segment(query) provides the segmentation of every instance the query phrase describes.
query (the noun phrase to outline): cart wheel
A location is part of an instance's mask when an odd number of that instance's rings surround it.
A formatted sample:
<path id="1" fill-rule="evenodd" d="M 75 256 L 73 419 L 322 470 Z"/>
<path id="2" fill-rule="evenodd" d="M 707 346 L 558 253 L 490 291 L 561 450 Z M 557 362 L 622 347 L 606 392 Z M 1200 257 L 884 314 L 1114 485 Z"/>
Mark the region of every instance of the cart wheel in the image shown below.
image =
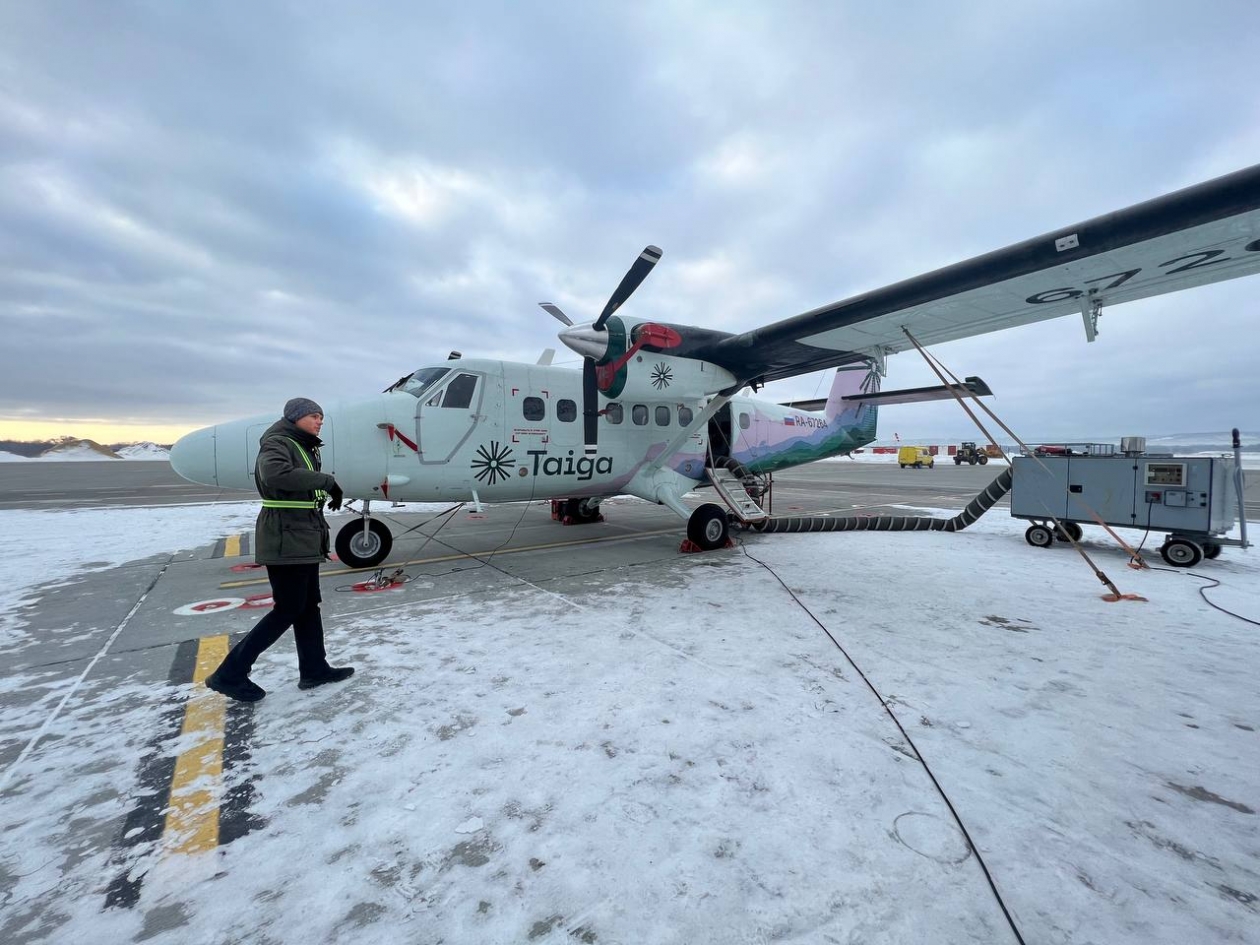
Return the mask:
<path id="1" fill-rule="evenodd" d="M 1050 528 L 1046 526 L 1038 524 L 1033 524 L 1025 531 L 1025 539 L 1031 546 L 1042 548 L 1048 548 L 1052 546 L 1053 542 L 1053 534 Z"/>
<path id="2" fill-rule="evenodd" d="M 1055 528 L 1055 537 L 1060 541 L 1067 542 L 1071 541 L 1080 542 L 1083 532 L 1079 524 L 1072 522 L 1061 522 L 1061 528 Z"/>
<path id="3" fill-rule="evenodd" d="M 1206 559 L 1216 559 L 1221 554 L 1223 546 L 1217 543 L 1212 542 L 1203 544 L 1203 554 Z"/>
<path id="4" fill-rule="evenodd" d="M 1187 539 L 1174 538 L 1167 541 L 1160 549 L 1160 554 L 1168 564 L 1179 567 L 1193 567 L 1200 563 L 1204 556 L 1204 549 L 1196 543 Z"/>

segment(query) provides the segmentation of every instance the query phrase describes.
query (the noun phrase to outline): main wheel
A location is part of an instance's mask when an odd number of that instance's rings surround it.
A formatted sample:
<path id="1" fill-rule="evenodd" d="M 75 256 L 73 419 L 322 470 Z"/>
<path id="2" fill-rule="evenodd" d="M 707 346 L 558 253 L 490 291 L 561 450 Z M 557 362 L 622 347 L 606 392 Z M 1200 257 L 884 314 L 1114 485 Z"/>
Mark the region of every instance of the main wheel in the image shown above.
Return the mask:
<path id="1" fill-rule="evenodd" d="M 1167 541 L 1160 549 L 1160 554 L 1168 564 L 1179 567 L 1194 567 L 1202 561 L 1205 553 L 1203 548 L 1196 543 L 1187 539 L 1174 538 Z"/>
<path id="2" fill-rule="evenodd" d="M 900 464 L 899 464 L 901 469 L 905 469 L 906 468 L 906 464 L 902 463 Z"/>
<path id="3" fill-rule="evenodd" d="M 969 464 L 974 466 L 977 463 L 977 459 L 975 455 L 971 455 L 968 460 Z"/>
<path id="4" fill-rule="evenodd" d="M 956 466 L 961 465 L 962 461 L 960 457 L 955 456 L 954 461 Z"/>
<path id="5" fill-rule="evenodd" d="M 335 540 L 335 547 L 339 560 L 351 567 L 358 568 L 372 567 L 384 560 L 392 549 L 392 535 L 386 525 L 375 519 L 368 519 L 368 528 L 366 534 L 362 520 L 355 519 L 343 526 L 339 531 Z"/>
<path id="6" fill-rule="evenodd" d="M 978 457 L 978 461 L 980 465 L 986 465 L 989 459 L 988 455 L 982 454 Z"/>
<path id="7" fill-rule="evenodd" d="M 1204 544 L 1203 549 L 1204 557 L 1208 559 L 1216 559 L 1221 554 L 1223 546 L 1214 542 Z"/>
<path id="8" fill-rule="evenodd" d="M 687 522 L 687 536 L 696 545 L 705 550 L 712 550 L 723 547 L 728 539 L 729 527 L 726 510 L 720 506 L 708 502 L 694 510 Z"/>
<path id="9" fill-rule="evenodd" d="M 1046 526 L 1038 524 L 1033 524 L 1025 531 L 1025 539 L 1031 546 L 1042 548 L 1048 548 L 1052 546 L 1053 542 L 1053 534 L 1050 528 Z"/>

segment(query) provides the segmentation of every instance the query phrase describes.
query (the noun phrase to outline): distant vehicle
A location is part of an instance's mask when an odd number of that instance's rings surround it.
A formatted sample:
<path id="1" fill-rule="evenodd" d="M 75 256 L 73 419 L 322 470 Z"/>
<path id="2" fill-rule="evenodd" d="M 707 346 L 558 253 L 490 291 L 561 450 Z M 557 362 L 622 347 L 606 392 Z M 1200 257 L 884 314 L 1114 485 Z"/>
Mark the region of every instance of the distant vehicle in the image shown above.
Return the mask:
<path id="1" fill-rule="evenodd" d="M 926 447 L 916 446 L 901 446 L 898 451 L 898 461 L 901 468 L 913 467 L 918 468 L 925 466 L 929 468 L 934 468 L 934 457 Z"/>
<path id="2" fill-rule="evenodd" d="M 955 465 L 960 465 L 964 462 L 974 465 L 986 465 L 989 459 L 989 447 L 979 448 L 975 442 L 966 441 L 960 444 L 954 456 Z"/>

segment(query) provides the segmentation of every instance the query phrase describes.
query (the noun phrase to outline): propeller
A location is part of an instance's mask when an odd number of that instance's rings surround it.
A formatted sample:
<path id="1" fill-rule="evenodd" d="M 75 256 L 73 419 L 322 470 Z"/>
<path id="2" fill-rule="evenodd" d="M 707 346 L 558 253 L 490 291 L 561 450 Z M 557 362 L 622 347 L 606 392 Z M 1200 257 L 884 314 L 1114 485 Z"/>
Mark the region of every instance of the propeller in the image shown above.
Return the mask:
<path id="1" fill-rule="evenodd" d="M 606 339 L 591 338 L 592 333 L 606 334 L 605 323 L 635 291 L 662 257 L 662 250 L 650 244 L 639 255 L 610 297 L 596 321 L 589 327 L 561 333 L 561 340 L 583 355 L 583 408 L 585 453 L 590 454 L 597 452 L 598 420 L 599 413 L 597 361 L 604 356 L 603 352 L 597 357 L 592 351 L 606 352 Z M 573 322 L 558 306 L 550 302 L 543 302 L 539 305 L 568 328 L 574 328 Z"/>
<path id="2" fill-rule="evenodd" d="M 550 314 L 567 327 L 572 327 L 573 323 L 563 311 L 552 302 L 541 302 L 539 304 L 542 309 Z"/>
<path id="3" fill-rule="evenodd" d="M 643 251 L 630 268 L 612 295 L 598 318 L 592 326 L 594 330 L 600 331 L 607 320 L 629 297 L 644 280 L 662 256 L 662 252 L 657 246 L 649 245 Z"/>

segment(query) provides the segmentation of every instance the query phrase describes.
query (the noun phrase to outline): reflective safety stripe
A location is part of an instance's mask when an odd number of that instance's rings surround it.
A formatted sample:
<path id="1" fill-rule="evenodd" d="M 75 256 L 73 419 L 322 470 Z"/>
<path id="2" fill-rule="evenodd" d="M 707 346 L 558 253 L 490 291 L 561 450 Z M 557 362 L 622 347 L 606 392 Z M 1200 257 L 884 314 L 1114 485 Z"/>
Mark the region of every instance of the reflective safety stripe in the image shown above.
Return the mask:
<path id="1" fill-rule="evenodd" d="M 315 500 L 288 500 L 262 499 L 263 508 L 321 510 L 328 493 L 322 490 L 315 490 Z M 296 448 L 308 470 L 315 471 L 314 464 L 306 452 L 296 440 L 286 437 Z"/>
<path id="2" fill-rule="evenodd" d="M 302 462 L 305 462 L 307 470 L 308 468 L 313 474 L 315 470 L 315 464 L 311 461 L 311 457 L 306 455 L 306 450 L 302 449 L 302 445 L 290 436 L 285 436 L 286 440 L 297 447 L 297 455 L 302 456 Z M 315 494 L 316 508 L 323 504 L 328 495 L 323 489 L 316 489 Z"/>

